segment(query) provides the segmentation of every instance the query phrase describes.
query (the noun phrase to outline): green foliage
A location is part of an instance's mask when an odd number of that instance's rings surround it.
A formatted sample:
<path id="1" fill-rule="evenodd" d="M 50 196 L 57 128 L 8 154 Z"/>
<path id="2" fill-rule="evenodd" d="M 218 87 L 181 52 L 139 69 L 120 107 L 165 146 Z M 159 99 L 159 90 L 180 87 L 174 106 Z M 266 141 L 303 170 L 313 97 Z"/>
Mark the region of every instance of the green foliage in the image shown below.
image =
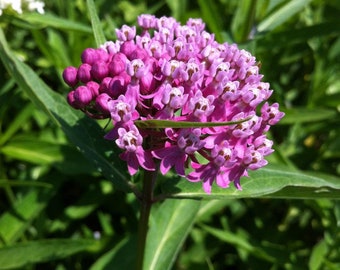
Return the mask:
<path id="1" fill-rule="evenodd" d="M 332 198 L 339 199 L 340 195 L 340 183 L 339 178 L 327 175 L 314 173 L 303 173 L 289 169 L 286 167 L 280 167 L 268 165 L 266 167 L 256 171 L 249 172 L 250 179 L 243 178 L 242 185 L 242 192 L 236 189 L 231 187 L 227 189 L 220 189 L 216 188 L 212 194 L 206 194 L 200 185 L 195 185 L 183 179 L 178 179 L 178 183 L 173 184 L 174 177 L 161 185 L 162 191 L 161 198 L 168 196 L 178 198 L 198 198 L 211 199 L 265 197 L 268 198 L 291 198 L 298 199 L 307 198 L 311 199 L 322 198 Z"/>
<path id="2" fill-rule="evenodd" d="M 278 101 L 286 114 L 280 125 L 273 128 L 270 136 L 275 142 L 275 152 L 269 159 L 270 165 L 241 180 L 243 190 L 214 188 L 211 195 L 204 194 L 200 183 L 192 183 L 170 174 L 159 179 L 155 191 L 156 202 L 151 214 L 144 267 L 150 269 L 340 269 L 340 201 L 340 122 L 339 118 L 340 92 L 340 26 L 338 18 L 340 6 L 337 1 L 310 0 L 306 1 L 226 1 L 115 1 L 59 1 L 46 3 L 46 14 L 3 14 L 0 18 L 0 222 L 0 269 L 133 269 L 136 256 L 137 228 L 139 209 L 138 197 L 140 185 L 136 177 L 130 179 L 113 143 L 104 139 L 106 122 L 95 122 L 67 105 L 65 97 L 68 90 L 61 78 L 61 72 L 66 66 L 79 64 L 82 50 L 87 47 L 95 47 L 107 40 L 114 39 L 114 28 L 124 24 L 134 24 L 139 13 L 173 16 L 184 23 L 188 17 L 201 17 L 220 42 L 236 42 L 253 53 L 262 64 L 261 71 L 274 90 L 272 101 Z M 169 123 L 149 123 L 153 125 L 169 125 Z"/>
<path id="3" fill-rule="evenodd" d="M 56 240 L 51 240 L 31 241 L 27 243 L 23 243 L 0 249 L 0 254 L 1 268 L 6 269 L 17 268 L 26 266 L 28 262 L 31 263 L 36 263 L 60 259 L 67 257 L 80 251 L 89 250 L 93 250 L 98 249 L 98 241 L 94 240 L 76 239 L 69 240 L 60 239 Z M 27 254 L 30 256 L 29 261 Z"/>
<path id="4" fill-rule="evenodd" d="M 191 229 L 200 206 L 200 201 L 190 200 L 167 200 L 158 207 L 153 209 L 154 211 L 152 214 L 150 222 L 150 228 L 149 235 L 146 246 L 146 257 L 144 265 L 144 269 L 170 269 L 184 241 Z"/>

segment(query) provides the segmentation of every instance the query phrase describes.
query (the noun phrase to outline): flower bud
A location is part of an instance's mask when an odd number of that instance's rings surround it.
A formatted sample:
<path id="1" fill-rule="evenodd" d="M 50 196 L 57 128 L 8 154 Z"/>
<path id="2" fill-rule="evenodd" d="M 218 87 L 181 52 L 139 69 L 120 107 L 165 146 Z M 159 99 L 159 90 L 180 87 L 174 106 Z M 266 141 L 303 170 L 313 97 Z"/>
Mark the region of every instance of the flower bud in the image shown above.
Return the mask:
<path id="1" fill-rule="evenodd" d="M 119 75 L 114 77 L 113 77 L 110 82 L 108 91 L 107 93 L 112 97 L 117 97 L 120 95 L 125 93 L 126 86 L 127 84 L 125 80 L 124 76 Z"/>
<path id="2" fill-rule="evenodd" d="M 80 107 L 78 103 L 77 105 L 77 103 L 74 96 L 75 92 L 76 91 L 72 91 L 68 93 L 67 97 L 67 101 L 69 104 L 71 106 L 76 109 L 80 109 L 81 107 L 81 105 Z"/>
<path id="3" fill-rule="evenodd" d="M 84 50 L 81 56 L 81 60 L 83 64 L 84 63 L 91 65 L 97 61 L 98 57 L 96 50 L 97 49 L 90 48 L 88 48 Z"/>
<path id="4" fill-rule="evenodd" d="M 136 45 L 135 45 L 134 41 L 130 40 L 132 41 L 126 41 L 121 45 L 120 52 L 124 54 L 130 59 L 130 57 L 135 50 L 136 49 Z"/>
<path id="5" fill-rule="evenodd" d="M 153 91 L 151 90 L 154 89 L 155 84 L 155 80 L 153 74 L 151 72 L 147 72 L 145 75 L 140 78 L 140 90 L 142 94 L 146 95 L 147 94 L 151 94 L 149 93 Z"/>
<path id="6" fill-rule="evenodd" d="M 106 50 L 102 48 L 98 48 L 100 49 L 96 49 L 97 59 L 97 61 L 107 62 L 109 60 L 110 56 L 107 51 L 108 50 Z"/>
<path id="7" fill-rule="evenodd" d="M 73 87 L 78 83 L 77 75 L 78 69 L 76 67 L 70 66 L 64 70 L 62 75 L 65 82 L 66 83 L 70 86 Z"/>
<path id="8" fill-rule="evenodd" d="M 86 83 L 86 87 L 89 89 L 90 89 L 91 92 L 93 97 L 95 97 L 99 95 L 99 84 L 93 81 L 90 81 Z"/>
<path id="9" fill-rule="evenodd" d="M 77 73 L 77 77 L 81 82 L 85 83 L 91 80 L 92 79 L 91 74 L 91 67 L 90 65 L 85 63 L 80 65 Z"/>
<path id="10" fill-rule="evenodd" d="M 92 100 L 92 93 L 90 89 L 88 87 L 84 86 L 78 86 L 74 92 L 74 98 L 76 103 L 83 107 L 87 106 Z"/>
<path id="11" fill-rule="evenodd" d="M 109 91 L 109 86 L 112 79 L 111 77 L 105 77 L 101 82 L 99 86 L 99 93 L 107 93 L 108 89 Z"/>
<path id="12" fill-rule="evenodd" d="M 108 66 L 109 72 L 110 75 L 113 76 L 117 75 L 126 70 L 126 64 L 128 61 L 127 57 L 124 54 L 120 53 L 116 53 L 112 58 L 112 59 Z"/>
<path id="13" fill-rule="evenodd" d="M 148 56 L 147 52 L 143 49 L 137 47 L 131 54 L 130 59 L 130 60 L 137 59 L 145 60 Z"/>
<path id="14" fill-rule="evenodd" d="M 111 98 L 108 94 L 104 93 L 101 94 L 97 96 L 95 101 L 96 107 L 99 111 L 107 115 L 110 115 L 109 106 L 108 108 L 108 103 L 111 99 Z"/>
<path id="15" fill-rule="evenodd" d="M 107 76 L 108 76 L 109 70 L 108 66 L 105 62 L 101 61 L 98 61 L 94 63 L 91 69 L 91 72 L 90 72 L 92 76 L 95 80 L 101 80 Z"/>

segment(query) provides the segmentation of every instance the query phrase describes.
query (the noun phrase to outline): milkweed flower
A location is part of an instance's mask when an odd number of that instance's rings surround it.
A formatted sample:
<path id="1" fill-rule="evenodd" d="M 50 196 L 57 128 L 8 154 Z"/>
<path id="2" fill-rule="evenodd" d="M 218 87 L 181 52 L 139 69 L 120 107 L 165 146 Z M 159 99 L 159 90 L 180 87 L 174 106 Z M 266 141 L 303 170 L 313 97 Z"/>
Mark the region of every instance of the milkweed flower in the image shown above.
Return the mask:
<path id="1" fill-rule="evenodd" d="M 156 18 L 152 15 L 145 14 L 138 17 L 138 27 L 124 26 L 116 31 L 117 40 L 107 42 L 98 48 L 89 48 L 84 50 L 81 56 L 82 63 L 77 67 L 67 67 L 63 73 L 64 82 L 71 88 L 67 100 L 72 107 L 81 110 L 91 117 L 99 119 L 110 118 L 113 125 L 112 129 L 104 138 L 114 141 L 122 151 L 120 158 L 127 162 L 128 170 L 132 176 L 141 168 L 152 171 L 158 166 L 163 175 L 173 168 L 177 174 L 193 182 L 202 182 L 204 191 L 210 194 L 214 183 L 223 188 L 227 188 L 232 183 L 241 190 L 240 178 L 248 175 L 248 171 L 259 169 L 267 164 L 266 157 L 273 152 L 273 142 L 266 137 L 268 130 L 284 116 L 277 103 L 269 104 L 268 100 L 273 92 L 268 83 L 262 81 L 263 77 L 259 71 L 259 66 L 254 56 L 234 44 L 218 43 L 212 34 L 206 32 L 204 22 L 200 19 L 189 19 L 184 26 L 171 17 Z M 203 124 L 193 127 L 188 127 L 146 128 L 139 126 L 136 121 L 151 120 L 170 120 L 176 122 L 197 122 Z M 232 125 L 207 126 L 208 122 L 234 122 Z"/>

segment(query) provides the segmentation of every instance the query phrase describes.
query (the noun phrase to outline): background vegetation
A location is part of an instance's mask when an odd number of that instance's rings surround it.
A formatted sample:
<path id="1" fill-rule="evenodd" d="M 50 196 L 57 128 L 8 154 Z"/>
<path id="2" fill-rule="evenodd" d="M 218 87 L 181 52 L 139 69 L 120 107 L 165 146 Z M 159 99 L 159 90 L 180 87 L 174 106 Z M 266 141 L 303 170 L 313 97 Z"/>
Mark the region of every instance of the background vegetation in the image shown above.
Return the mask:
<path id="1" fill-rule="evenodd" d="M 340 104 L 340 1 L 304 0 L 297 1 L 271 0 L 247 1 L 231 0 L 199 1 L 177 0 L 120 1 L 99 0 L 95 2 L 101 26 L 108 41 L 115 38 L 114 29 L 124 24 L 135 24 L 137 15 L 144 13 L 171 16 L 184 23 L 189 17 L 201 17 L 206 23 L 208 31 L 215 33 L 218 41 L 235 42 L 255 55 L 262 65 L 261 72 L 274 90 L 272 101 L 277 101 L 287 115 L 272 131 L 271 136 L 275 143 L 275 153 L 268 159 L 273 167 L 252 174 L 250 179 L 243 179 L 242 183 L 254 188 L 235 195 L 234 187 L 227 191 L 216 191 L 215 196 L 201 202 L 193 200 L 168 200 L 162 204 L 156 205 L 152 216 L 150 234 L 156 238 L 148 251 L 146 265 L 154 264 L 153 269 L 340 269 L 340 200 L 340 122 L 339 114 Z M 46 1 L 45 15 L 5 13 L 0 17 L 2 31 L 0 49 L 2 62 L 0 66 L 0 269 L 131 269 L 134 255 L 139 206 L 135 198 L 117 179 L 126 177 L 125 166 L 116 159 L 113 144 L 102 139 L 106 122 L 98 125 L 67 108 L 65 99 L 68 89 L 60 77 L 65 66 L 79 65 L 81 51 L 87 47 L 96 47 L 87 6 L 84 0 Z M 175 183 L 177 190 L 192 189 L 192 197 L 197 199 L 202 185 L 191 187 L 169 175 L 162 194 L 171 194 Z M 44 92 L 45 86 L 36 76 L 37 74 L 54 92 Z M 171 238 L 179 227 L 181 237 L 175 241 Z M 169 249 L 160 248 L 161 239 L 166 239 Z M 285 175 L 285 170 L 298 173 Z M 166 213 L 181 213 L 170 217 Z M 274 168 L 284 168 L 273 173 Z M 274 189 L 265 193 L 265 188 Z M 167 227 L 173 221 L 172 228 Z"/>

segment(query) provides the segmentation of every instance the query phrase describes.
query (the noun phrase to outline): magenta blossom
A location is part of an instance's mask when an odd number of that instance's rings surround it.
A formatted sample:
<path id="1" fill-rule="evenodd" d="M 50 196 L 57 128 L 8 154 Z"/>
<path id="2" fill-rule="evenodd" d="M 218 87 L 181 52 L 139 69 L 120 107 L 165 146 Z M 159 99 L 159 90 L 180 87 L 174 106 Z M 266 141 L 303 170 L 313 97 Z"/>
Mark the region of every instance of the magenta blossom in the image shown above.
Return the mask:
<path id="1" fill-rule="evenodd" d="M 205 142 L 200 140 L 201 134 L 201 129 L 183 129 L 179 132 L 175 132 L 171 129 L 166 130 L 167 137 L 173 142 L 166 142 L 165 147 L 158 149 L 154 150 L 152 153 L 154 157 L 161 160 L 160 166 L 160 170 L 162 174 L 166 174 L 170 168 L 174 166 L 177 173 L 181 176 L 185 176 L 185 164 L 188 158 L 189 157 L 194 158 L 194 154 L 204 146 Z"/>
<path id="2" fill-rule="evenodd" d="M 142 146 L 142 141 L 143 141 L 142 137 L 139 133 L 138 129 L 132 123 L 127 131 L 125 128 L 118 128 L 118 137 L 116 141 L 117 146 L 125 151 L 119 156 L 128 163 L 128 170 L 131 175 L 135 174 L 140 166 L 147 170 L 151 171 L 155 170 L 155 166 L 151 155 L 149 151 L 145 151 Z"/>
<path id="3" fill-rule="evenodd" d="M 97 49 L 91 48 L 85 49 L 81 56 L 82 64 L 78 67 L 67 67 L 63 74 L 64 80 L 72 89 L 68 95 L 68 101 L 71 106 L 82 111 L 91 117 L 99 119 L 110 118 L 114 127 L 104 138 L 113 140 L 122 151 L 120 158 L 127 162 L 128 171 L 132 176 L 141 168 L 151 171 L 158 169 L 163 175 L 173 168 L 177 174 L 193 182 L 202 182 L 204 191 L 210 193 L 214 184 L 225 189 L 232 183 L 240 190 L 240 178 L 248 175 L 248 170 L 255 170 L 267 165 L 266 156 L 272 153 L 273 142 L 266 137 L 266 132 L 284 116 L 277 103 L 270 105 L 268 100 L 272 93 L 269 84 L 263 81 L 256 58 L 244 50 L 240 50 L 235 44 L 219 43 L 215 40 L 214 35 L 205 31 L 205 25 L 201 19 L 191 19 L 183 26 L 173 18 L 164 17 L 158 18 L 152 15 L 145 14 L 138 17 L 138 27 L 125 25 L 120 29 L 116 29 L 117 40 L 107 42 Z M 197 122 L 202 123 L 201 127 L 189 128 L 143 128 L 136 123 L 147 119 Z M 241 121 L 237 124 L 207 127 L 206 122 L 229 122 Z"/>

